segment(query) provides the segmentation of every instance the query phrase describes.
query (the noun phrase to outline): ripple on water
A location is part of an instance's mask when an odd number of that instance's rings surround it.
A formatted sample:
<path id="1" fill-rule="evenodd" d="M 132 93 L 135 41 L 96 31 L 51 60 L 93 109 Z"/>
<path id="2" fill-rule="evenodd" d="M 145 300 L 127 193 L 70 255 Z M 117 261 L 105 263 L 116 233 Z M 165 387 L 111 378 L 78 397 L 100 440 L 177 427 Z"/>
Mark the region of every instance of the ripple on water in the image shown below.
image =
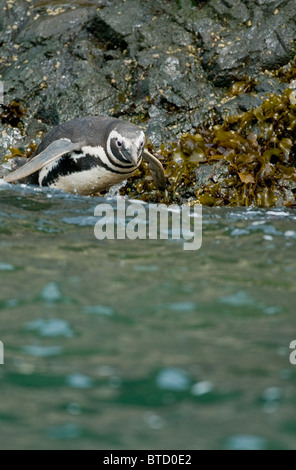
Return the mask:
<path id="1" fill-rule="evenodd" d="M 73 217 L 65 217 L 61 219 L 61 221 L 67 224 L 81 226 L 81 227 L 88 226 L 92 226 L 94 227 L 98 220 L 98 218 L 93 216 L 75 216 Z M 110 223 L 114 223 L 114 219 L 110 219 Z M 104 219 L 106 223 L 108 222 Z"/>
<path id="2" fill-rule="evenodd" d="M 42 299 L 43 300 L 48 303 L 59 301 L 63 299 L 63 296 L 61 292 L 57 283 L 55 282 L 49 282 L 42 290 L 40 295 Z"/>
<path id="3" fill-rule="evenodd" d="M 73 337 L 74 333 L 69 324 L 66 320 L 60 319 L 37 319 L 25 325 L 26 330 L 34 331 L 38 332 L 41 336 L 48 337 Z"/>
<path id="4" fill-rule="evenodd" d="M 255 221 L 251 225 L 247 227 L 247 229 L 254 232 L 261 231 L 265 234 L 269 235 L 280 236 L 282 235 L 282 232 L 276 229 L 272 224 L 260 223 L 259 223 Z"/>
<path id="5" fill-rule="evenodd" d="M 78 403 L 74 402 L 72 402 L 68 404 L 66 409 L 69 414 L 73 415 L 77 415 L 81 414 L 82 410 L 81 411 L 81 407 Z"/>
<path id="6" fill-rule="evenodd" d="M 244 235 L 246 235 L 250 234 L 250 231 L 246 229 L 244 229 L 236 228 L 232 230 L 230 234 L 231 236 L 236 237 Z"/>
<path id="7" fill-rule="evenodd" d="M 0 271 L 13 271 L 15 268 L 12 264 L 8 263 L 0 262 Z"/>
<path id="8" fill-rule="evenodd" d="M 252 306 L 256 303 L 255 299 L 246 292 L 241 290 L 233 294 L 225 296 L 220 297 L 219 301 L 222 303 L 232 306 L 236 307 L 245 306 Z"/>
<path id="9" fill-rule="evenodd" d="M 209 393 L 213 391 L 214 387 L 211 381 L 201 381 L 196 383 L 191 387 L 191 391 L 192 395 L 197 396 L 201 396 Z"/>
<path id="10" fill-rule="evenodd" d="M 263 450 L 267 448 L 267 443 L 266 439 L 256 435 L 241 434 L 237 434 L 229 437 L 226 441 L 225 446 L 226 450 Z"/>
<path id="11" fill-rule="evenodd" d="M 85 375 L 80 373 L 74 373 L 66 377 L 66 383 L 73 388 L 82 389 L 87 389 L 92 387 L 93 385 L 93 379 L 88 376 Z"/>
<path id="12" fill-rule="evenodd" d="M 191 380 L 188 373 L 184 370 L 179 368 L 169 367 L 162 370 L 157 374 L 156 379 L 156 383 L 158 388 L 166 390 L 175 391 L 183 391 L 188 390 L 191 384 Z"/>
<path id="13" fill-rule="evenodd" d="M 111 307 L 102 305 L 96 305 L 92 306 L 87 306 L 83 307 L 83 312 L 87 314 L 91 314 L 100 315 L 110 316 L 114 315 L 114 311 Z"/>
<path id="14" fill-rule="evenodd" d="M 61 425 L 53 427 L 48 428 L 47 433 L 51 439 L 63 440 L 66 439 L 75 439 L 81 437 L 82 433 L 82 429 L 78 424 L 74 423 L 66 423 Z"/>
<path id="15" fill-rule="evenodd" d="M 9 299 L 7 300 L 6 300 L 4 305 L 8 308 L 12 308 L 17 307 L 20 303 L 21 302 L 17 299 Z"/>
<path id="16" fill-rule="evenodd" d="M 271 315 L 276 314 L 281 312 L 281 307 L 275 306 L 269 306 L 262 302 L 258 301 L 248 293 L 244 291 L 240 290 L 230 295 L 220 297 L 218 301 L 231 307 L 251 307 L 256 309 L 267 315 Z"/>
<path id="17" fill-rule="evenodd" d="M 137 272 L 155 272 L 159 270 L 160 269 L 158 265 L 138 265 L 134 266 L 134 271 Z"/>
<path id="18" fill-rule="evenodd" d="M 230 232 L 230 236 L 237 237 L 245 235 L 249 235 L 250 233 L 261 232 L 266 235 L 269 236 L 282 236 L 283 234 L 282 232 L 278 230 L 271 224 L 267 224 L 263 221 L 259 220 L 258 221 L 254 221 L 251 225 L 249 225 L 244 228 L 240 228 L 236 227 Z"/>
<path id="19" fill-rule="evenodd" d="M 156 430 L 162 429 L 165 425 L 166 423 L 164 419 L 161 416 L 151 412 L 147 412 L 143 417 L 144 421 L 148 426 L 150 428 Z"/>
<path id="20" fill-rule="evenodd" d="M 59 346 L 48 346 L 30 345 L 26 345 L 21 348 L 22 352 L 26 354 L 38 357 L 47 357 L 56 356 L 62 354 L 63 350 L 63 348 Z"/>
<path id="21" fill-rule="evenodd" d="M 271 413 L 275 412 L 278 408 L 279 407 L 279 403 L 283 395 L 283 392 L 281 388 L 276 386 L 273 386 L 266 388 L 263 393 L 262 400 L 263 398 L 263 411 L 267 413 Z"/>
<path id="22" fill-rule="evenodd" d="M 284 235 L 287 239 L 288 238 L 296 239 L 296 232 L 292 230 L 289 230 L 285 232 Z"/>
<path id="23" fill-rule="evenodd" d="M 197 308 L 197 304 L 196 302 L 188 301 L 184 301 L 182 302 L 177 302 L 166 304 L 165 307 L 170 310 L 176 312 L 185 313 L 189 313 L 195 311 Z"/>

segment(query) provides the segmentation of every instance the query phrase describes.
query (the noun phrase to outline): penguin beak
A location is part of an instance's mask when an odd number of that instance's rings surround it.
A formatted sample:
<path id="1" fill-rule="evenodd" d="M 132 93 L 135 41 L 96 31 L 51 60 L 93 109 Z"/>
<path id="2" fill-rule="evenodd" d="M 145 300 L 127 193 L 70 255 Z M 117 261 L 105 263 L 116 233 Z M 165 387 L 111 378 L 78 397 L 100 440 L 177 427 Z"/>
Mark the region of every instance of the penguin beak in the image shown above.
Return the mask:
<path id="1" fill-rule="evenodd" d="M 140 152 L 138 148 L 134 145 L 132 145 L 129 150 L 129 159 L 134 166 L 136 166 L 138 163 L 138 157 L 140 156 Z"/>

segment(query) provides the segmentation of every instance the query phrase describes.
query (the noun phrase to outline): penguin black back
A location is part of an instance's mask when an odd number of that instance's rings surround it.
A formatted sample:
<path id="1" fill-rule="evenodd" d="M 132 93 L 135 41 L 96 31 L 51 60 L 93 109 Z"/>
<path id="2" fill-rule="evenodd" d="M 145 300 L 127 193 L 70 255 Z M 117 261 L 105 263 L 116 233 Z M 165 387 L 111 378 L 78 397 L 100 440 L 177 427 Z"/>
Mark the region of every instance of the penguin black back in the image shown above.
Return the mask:
<path id="1" fill-rule="evenodd" d="M 74 143 L 83 142 L 92 147 L 97 147 L 98 145 L 105 148 L 108 137 L 112 129 L 119 125 L 124 124 L 124 127 L 133 129 L 137 128 L 137 126 L 128 122 L 123 121 L 117 118 L 112 118 L 105 116 L 86 116 L 88 117 L 76 118 L 65 122 L 57 126 L 48 132 L 33 155 L 32 158 L 40 153 L 48 147 L 53 142 L 63 138 L 67 138 Z"/>

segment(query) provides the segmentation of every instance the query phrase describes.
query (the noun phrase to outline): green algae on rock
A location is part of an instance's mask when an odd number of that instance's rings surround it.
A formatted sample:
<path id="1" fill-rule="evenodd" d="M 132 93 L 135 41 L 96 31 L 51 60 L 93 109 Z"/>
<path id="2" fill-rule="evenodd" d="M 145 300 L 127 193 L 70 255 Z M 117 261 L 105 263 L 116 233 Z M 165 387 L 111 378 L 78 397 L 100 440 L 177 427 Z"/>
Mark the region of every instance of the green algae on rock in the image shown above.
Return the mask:
<path id="1" fill-rule="evenodd" d="M 30 158 L 33 154 L 37 148 L 39 146 L 34 142 L 32 142 L 24 148 L 22 147 L 8 147 L 10 154 L 6 155 L 3 157 L 3 161 L 8 161 L 11 159 L 19 157 L 28 158 Z"/>
<path id="2" fill-rule="evenodd" d="M 268 207 L 284 205 L 294 207 L 296 202 L 296 172 L 295 165 L 296 145 L 295 141 L 296 121 L 296 106 L 294 92 L 288 88 L 282 95 L 270 94 L 260 106 L 240 115 L 225 118 L 223 124 L 215 124 L 198 128 L 196 135 L 186 134 L 182 135 L 178 143 L 172 143 L 167 146 L 161 145 L 159 153 L 169 183 L 166 195 L 155 190 L 145 165 L 131 178 L 121 193 L 148 201 L 171 203 L 200 203 L 210 206 L 251 206 Z"/>
<path id="3" fill-rule="evenodd" d="M 141 167 L 121 190 L 121 194 L 151 202 L 174 203 L 181 204 L 185 202 L 192 204 L 199 203 L 209 206 L 251 206 L 268 207 L 284 205 L 294 208 L 296 203 L 296 145 L 295 141 L 296 121 L 296 106 L 295 91 L 291 88 L 287 88 L 282 95 L 271 94 L 258 107 L 239 115 L 226 117 L 223 123 L 215 123 L 200 127 L 194 135 L 188 133 L 181 136 L 179 141 L 161 145 L 159 152 L 159 156 L 165 170 L 168 186 L 165 192 L 156 190 L 147 164 L 144 162 Z M 11 155 L 5 159 L 19 156 L 30 156 L 37 146 L 32 142 L 26 149 L 10 148 Z M 151 141 L 147 147 L 154 152 Z M 233 93 L 233 85 L 229 92 Z M 12 108 L 18 111 L 18 107 Z"/>
<path id="4" fill-rule="evenodd" d="M 20 103 L 14 100 L 11 100 L 8 105 L 0 104 L 0 108 L 2 108 L 2 112 L 0 114 L 0 119 L 2 124 L 9 124 L 13 127 L 17 127 L 21 121 L 22 117 L 24 116 L 26 112 L 26 108 Z"/>

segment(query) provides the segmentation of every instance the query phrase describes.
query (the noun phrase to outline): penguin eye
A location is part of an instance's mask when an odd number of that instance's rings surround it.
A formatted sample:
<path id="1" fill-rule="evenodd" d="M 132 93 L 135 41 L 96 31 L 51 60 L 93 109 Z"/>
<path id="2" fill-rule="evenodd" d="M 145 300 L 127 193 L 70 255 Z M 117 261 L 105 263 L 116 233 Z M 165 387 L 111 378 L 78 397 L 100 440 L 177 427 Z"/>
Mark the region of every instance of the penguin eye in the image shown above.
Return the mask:
<path id="1" fill-rule="evenodd" d="M 122 141 L 118 140 L 117 141 L 117 146 L 120 147 L 122 146 Z"/>

